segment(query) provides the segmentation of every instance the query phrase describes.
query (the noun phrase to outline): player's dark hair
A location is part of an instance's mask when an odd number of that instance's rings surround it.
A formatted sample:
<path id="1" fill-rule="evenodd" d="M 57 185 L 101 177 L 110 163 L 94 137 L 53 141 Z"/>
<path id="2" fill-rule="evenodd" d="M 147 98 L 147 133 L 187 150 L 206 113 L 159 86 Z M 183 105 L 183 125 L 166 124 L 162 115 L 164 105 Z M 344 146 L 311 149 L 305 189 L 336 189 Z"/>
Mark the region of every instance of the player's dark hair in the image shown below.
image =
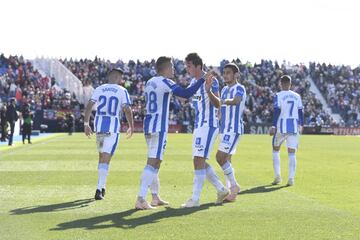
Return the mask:
<path id="1" fill-rule="evenodd" d="M 201 66 L 202 69 L 203 67 L 203 62 L 199 55 L 196 53 L 190 53 L 186 56 L 185 61 L 187 62 L 191 62 L 195 67 L 200 66 Z"/>
<path id="2" fill-rule="evenodd" d="M 167 64 L 171 63 L 172 59 L 170 57 L 162 56 L 158 58 L 156 62 L 156 70 L 157 72 L 161 72 L 166 66 Z"/>
<path id="3" fill-rule="evenodd" d="M 285 75 L 281 76 L 280 80 L 281 84 L 290 84 L 291 82 L 291 77 L 288 75 Z"/>
<path id="4" fill-rule="evenodd" d="M 239 68 L 238 67 L 235 63 L 229 63 L 225 65 L 224 68 L 224 69 L 228 68 L 232 70 L 234 74 L 239 72 Z"/>

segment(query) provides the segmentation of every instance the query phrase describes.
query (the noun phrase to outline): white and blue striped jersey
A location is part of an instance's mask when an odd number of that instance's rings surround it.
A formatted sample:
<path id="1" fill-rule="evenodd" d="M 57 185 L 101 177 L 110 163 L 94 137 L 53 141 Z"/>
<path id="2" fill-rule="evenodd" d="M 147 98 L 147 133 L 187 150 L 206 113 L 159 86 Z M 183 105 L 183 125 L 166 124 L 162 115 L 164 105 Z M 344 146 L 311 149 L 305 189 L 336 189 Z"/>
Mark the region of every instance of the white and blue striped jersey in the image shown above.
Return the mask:
<path id="1" fill-rule="evenodd" d="M 126 89 L 116 84 L 103 84 L 95 89 L 90 99 L 92 101 L 97 103 L 97 108 L 95 116 L 94 127 L 95 132 L 100 133 L 120 133 L 120 124 L 122 107 L 125 105 L 130 105 L 131 101 L 128 93 Z"/>
<path id="2" fill-rule="evenodd" d="M 279 109 L 280 113 L 276 123 L 277 132 L 278 131 L 281 133 L 294 133 L 294 134 L 298 133 L 298 128 L 300 121 L 299 111 L 301 115 L 303 107 L 302 102 L 300 95 L 290 90 L 287 91 L 281 91 L 277 93 L 274 99 L 274 110 Z"/>
<path id="3" fill-rule="evenodd" d="M 195 110 L 195 120 L 194 127 L 195 129 L 201 127 L 213 127 L 217 128 L 218 126 L 217 108 L 212 104 L 205 89 L 205 83 L 200 87 L 192 98 L 192 104 Z M 212 86 L 212 92 L 215 93 L 219 93 L 219 85 L 218 80 L 214 79 Z M 190 86 L 191 85 L 195 84 L 197 80 L 193 78 L 191 82 Z"/>
<path id="4" fill-rule="evenodd" d="M 161 76 L 155 76 L 148 80 L 145 86 L 145 93 L 146 115 L 144 121 L 144 133 L 147 134 L 159 132 L 168 132 L 169 110 L 169 106 L 172 93 L 172 88 L 176 83 L 169 79 L 167 79 Z"/>
<path id="5" fill-rule="evenodd" d="M 235 133 L 244 134 L 243 118 L 243 112 L 245 108 L 246 95 L 246 91 L 244 86 L 238 83 L 237 83 L 230 87 L 225 85 L 221 92 L 221 99 L 232 99 L 236 96 L 241 96 L 241 101 L 236 105 L 227 105 L 223 104 L 221 107 L 220 133 Z"/>

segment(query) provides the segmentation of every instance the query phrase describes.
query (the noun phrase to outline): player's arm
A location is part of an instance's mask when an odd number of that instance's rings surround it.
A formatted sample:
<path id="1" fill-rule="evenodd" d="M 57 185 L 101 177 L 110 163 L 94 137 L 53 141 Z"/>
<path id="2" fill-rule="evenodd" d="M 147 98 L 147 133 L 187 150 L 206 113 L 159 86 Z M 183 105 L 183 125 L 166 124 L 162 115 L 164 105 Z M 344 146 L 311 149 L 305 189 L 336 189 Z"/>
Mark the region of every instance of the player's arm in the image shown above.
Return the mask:
<path id="1" fill-rule="evenodd" d="M 304 117 L 303 108 L 301 100 L 300 99 L 300 104 L 298 108 L 298 116 L 299 130 L 298 130 L 300 134 L 302 133 L 303 129 L 304 121 Z"/>
<path id="2" fill-rule="evenodd" d="M 127 138 L 130 138 L 133 134 L 134 130 L 134 126 L 133 113 L 130 105 L 126 104 L 123 106 L 123 110 L 125 114 L 126 119 L 128 123 Z"/>
<path id="3" fill-rule="evenodd" d="M 235 96 L 234 98 L 230 99 L 222 99 L 221 102 L 222 106 L 223 104 L 226 105 L 237 105 L 241 102 L 242 98 L 241 96 Z"/>
<path id="4" fill-rule="evenodd" d="M 208 74 L 204 77 L 206 77 L 205 84 L 205 89 L 207 93 L 211 103 L 217 108 L 218 108 L 221 106 L 221 102 L 218 91 L 214 91 L 212 90 L 213 84 L 215 80 L 215 78 L 212 74 Z"/>
<path id="5" fill-rule="evenodd" d="M 279 107 L 277 95 L 274 98 L 274 107 L 273 120 L 272 127 L 270 129 L 270 136 L 273 136 L 276 132 L 276 128 L 277 124 L 281 111 Z"/>
<path id="6" fill-rule="evenodd" d="M 90 118 L 91 113 L 94 105 L 95 103 L 94 101 L 90 100 L 87 105 L 85 109 L 84 120 L 84 132 L 86 136 L 90 138 L 90 137 L 93 133 L 89 124 Z"/>
<path id="7" fill-rule="evenodd" d="M 174 95 L 180 97 L 188 99 L 194 95 L 204 82 L 205 81 L 202 77 L 202 79 L 197 80 L 195 84 L 187 88 L 183 88 L 177 84 L 173 82 L 166 79 L 163 80 L 165 84 L 169 86 Z"/>

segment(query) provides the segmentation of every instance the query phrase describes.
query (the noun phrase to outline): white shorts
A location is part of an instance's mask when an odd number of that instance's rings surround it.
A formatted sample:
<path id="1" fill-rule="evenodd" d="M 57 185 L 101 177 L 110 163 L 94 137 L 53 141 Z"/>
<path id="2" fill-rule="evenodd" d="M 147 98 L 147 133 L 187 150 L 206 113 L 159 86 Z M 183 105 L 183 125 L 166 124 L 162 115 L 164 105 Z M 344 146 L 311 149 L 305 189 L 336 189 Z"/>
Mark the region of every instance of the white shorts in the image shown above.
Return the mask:
<path id="1" fill-rule="evenodd" d="M 239 142 L 240 138 L 241 138 L 241 134 L 237 133 L 222 133 L 224 134 L 220 134 L 220 143 L 218 149 L 218 150 L 231 155 L 235 154 L 236 150 L 236 147 Z"/>
<path id="2" fill-rule="evenodd" d="M 118 133 L 96 133 L 96 141 L 98 152 L 103 153 L 108 153 L 112 155 L 115 153 L 116 147 L 117 147 L 120 134 Z"/>
<path id="3" fill-rule="evenodd" d="M 210 127 L 199 127 L 201 128 L 196 128 L 193 133 L 193 159 L 196 155 L 198 157 L 202 157 L 208 159 L 212 149 L 213 145 L 218 134 L 218 128 Z"/>
<path id="4" fill-rule="evenodd" d="M 285 140 L 286 140 L 286 142 L 287 148 L 296 149 L 298 148 L 299 135 L 298 134 L 284 133 L 277 133 L 273 136 L 272 145 L 275 147 L 280 147 Z"/>
<path id="5" fill-rule="evenodd" d="M 163 155 L 166 147 L 167 137 L 167 132 L 156 132 L 158 133 L 154 133 L 146 134 L 145 137 L 146 141 L 148 150 L 148 158 L 154 158 L 162 160 L 163 159 Z"/>

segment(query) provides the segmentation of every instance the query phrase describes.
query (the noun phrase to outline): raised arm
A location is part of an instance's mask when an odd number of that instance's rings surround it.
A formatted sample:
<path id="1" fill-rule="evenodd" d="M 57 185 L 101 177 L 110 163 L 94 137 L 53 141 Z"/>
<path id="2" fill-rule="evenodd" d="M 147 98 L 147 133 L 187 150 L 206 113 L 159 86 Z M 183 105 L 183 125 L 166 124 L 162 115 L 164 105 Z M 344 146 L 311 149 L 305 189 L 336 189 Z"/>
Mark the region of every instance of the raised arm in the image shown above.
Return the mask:
<path id="1" fill-rule="evenodd" d="M 177 96 L 188 99 L 194 95 L 204 82 L 206 80 L 202 79 L 197 80 L 195 84 L 187 88 L 183 88 L 177 84 L 172 84 L 166 79 L 162 80 L 170 87 L 174 95 Z"/>
<path id="2" fill-rule="evenodd" d="M 216 107 L 214 108 L 219 108 L 221 105 L 220 99 L 218 91 L 214 92 L 212 90 L 213 84 L 216 79 L 211 73 L 207 75 L 206 74 L 206 78 L 205 89 L 207 93 L 211 103 Z"/>

